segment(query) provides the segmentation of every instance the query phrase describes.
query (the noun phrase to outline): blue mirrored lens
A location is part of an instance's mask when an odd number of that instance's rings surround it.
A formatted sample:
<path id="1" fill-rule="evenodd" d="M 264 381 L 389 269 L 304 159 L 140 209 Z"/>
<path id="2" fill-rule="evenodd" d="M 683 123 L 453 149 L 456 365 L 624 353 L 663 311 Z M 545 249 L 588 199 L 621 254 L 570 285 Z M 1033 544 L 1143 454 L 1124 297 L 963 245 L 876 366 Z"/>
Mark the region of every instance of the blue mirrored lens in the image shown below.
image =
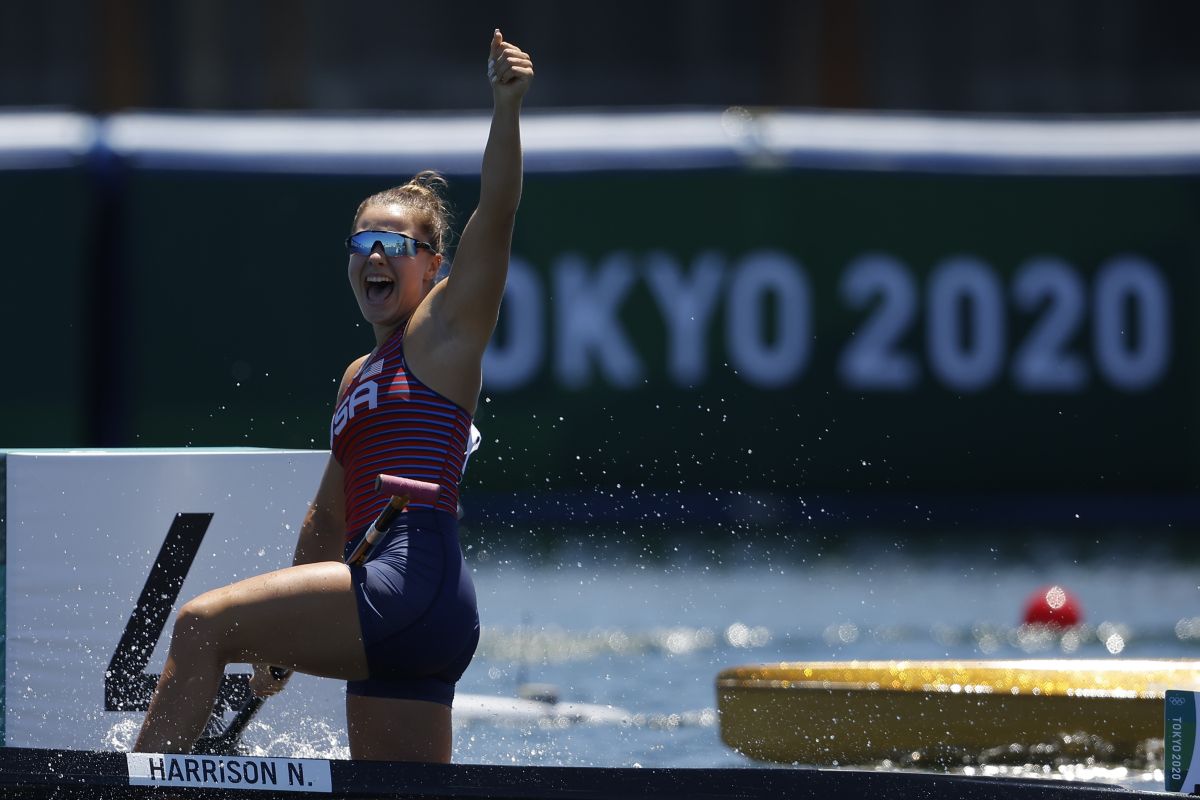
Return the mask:
<path id="1" fill-rule="evenodd" d="M 347 248 L 352 253 L 364 255 L 369 255 L 377 243 L 381 244 L 385 254 L 391 257 L 402 256 L 413 256 L 417 252 L 416 240 L 401 234 L 383 231 L 363 231 L 350 236 L 346 241 Z"/>

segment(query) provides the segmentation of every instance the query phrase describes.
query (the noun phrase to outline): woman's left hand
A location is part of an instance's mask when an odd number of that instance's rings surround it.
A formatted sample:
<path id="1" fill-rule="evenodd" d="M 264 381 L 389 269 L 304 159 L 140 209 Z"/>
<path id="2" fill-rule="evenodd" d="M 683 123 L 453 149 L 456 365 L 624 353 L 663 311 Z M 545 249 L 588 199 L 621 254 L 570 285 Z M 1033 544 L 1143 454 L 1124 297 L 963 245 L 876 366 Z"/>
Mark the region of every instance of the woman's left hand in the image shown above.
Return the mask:
<path id="1" fill-rule="evenodd" d="M 534 76 L 533 66 L 529 55 L 513 44 L 504 40 L 501 32 L 498 28 L 494 33 L 491 44 L 488 65 L 488 76 L 496 100 L 520 100 L 527 91 Z"/>

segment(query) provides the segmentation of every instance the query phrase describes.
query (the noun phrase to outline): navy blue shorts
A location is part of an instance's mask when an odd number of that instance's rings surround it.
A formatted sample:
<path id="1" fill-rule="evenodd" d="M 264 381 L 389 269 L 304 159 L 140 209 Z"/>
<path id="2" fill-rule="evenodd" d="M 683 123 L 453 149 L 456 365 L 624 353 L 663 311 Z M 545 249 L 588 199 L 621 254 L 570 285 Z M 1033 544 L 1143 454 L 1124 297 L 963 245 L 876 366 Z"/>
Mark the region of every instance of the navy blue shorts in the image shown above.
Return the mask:
<path id="1" fill-rule="evenodd" d="M 479 621 L 474 587 L 460 549 L 456 516 L 443 511 L 404 510 L 364 565 L 350 568 L 369 670 L 369 679 L 347 683 L 347 692 L 355 695 L 424 700 L 452 705 L 455 685 L 473 657 L 479 638 Z M 357 542 L 357 536 L 347 544 L 347 556 Z"/>

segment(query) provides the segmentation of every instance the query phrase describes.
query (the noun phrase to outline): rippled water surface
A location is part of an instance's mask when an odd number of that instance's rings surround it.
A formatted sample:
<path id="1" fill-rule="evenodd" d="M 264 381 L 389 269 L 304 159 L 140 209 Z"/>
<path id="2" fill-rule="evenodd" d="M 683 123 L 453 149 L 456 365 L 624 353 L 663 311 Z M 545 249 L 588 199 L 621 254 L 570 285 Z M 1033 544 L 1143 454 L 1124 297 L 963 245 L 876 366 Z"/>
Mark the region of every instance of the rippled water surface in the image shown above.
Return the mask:
<path id="1" fill-rule="evenodd" d="M 803 540 L 775 542 L 765 539 L 706 548 L 699 540 L 680 537 L 674 544 L 595 546 L 586 538 L 566 539 L 551 556 L 528 557 L 517 545 L 496 550 L 476 543 L 469 546 L 484 627 L 479 653 L 459 686 L 455 754 L 457 761 L 508 764 L 625 766 L 756 766 L 721 742 L 715 706 L 714 676 L 724 667 L 787 660 L 909 659 L 1048 657 L 1136 658 L 1200 657 L 1200 594 L 1195 563 L 1174 563 L 1168 555 L 1141 556 L 1135 548 L 1050 547 L 1049 539 L 1002 547 L 913 548 L 879 536 L 824 550 Z M 347 756 L 340 709 L 334 701 L 318 708 L 301 700 L 314 679 L 300 678 L 269 705 L 245 739 L 252 748 L 265 753 Z M 979 754 L 966 769 L 979 773 L 1040 774 L 1115 781 L 1145 788 L 1161 788 L 1161 753 L 1154 749 L 1133 762 L 1105 763 L 1067 749 L 1041 755 L 1047 765 L 1027 766 L 1028 752 Z M 1061 637 L 1021 627 L 1022 604 L 1036 588 L 1058 582 L 1076 595 L 1084 613 L 1084 625 Z M 569 714 L 530 716 L 515 706 L 498 714 L 491 698 L 514 698 L 526 684 L 550 685 L 564 702 L 612 707 L 611 711 L 583 708 Z M 109 725 L 99 746 L 127 748 L 136 722 L 128 718 Z"/>

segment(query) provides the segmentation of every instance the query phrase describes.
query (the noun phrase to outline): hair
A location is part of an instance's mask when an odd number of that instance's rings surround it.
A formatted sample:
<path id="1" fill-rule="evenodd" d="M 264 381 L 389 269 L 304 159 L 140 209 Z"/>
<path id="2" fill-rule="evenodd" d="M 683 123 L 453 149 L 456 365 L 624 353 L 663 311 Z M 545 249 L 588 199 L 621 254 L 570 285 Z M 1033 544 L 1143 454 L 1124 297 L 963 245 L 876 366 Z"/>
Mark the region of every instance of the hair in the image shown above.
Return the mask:
<path id="1" fill-rule="evenodd" d="M 399 205 L 414 212 L 416 224 L 426 229 L 429 242 L 440 253 L 444 253 L 451 236 L 452 209 L 444 194 L 448 188 L 448 181 L 436 171 L 426 170 L 417 174 L 407 183 L 378 192 L 363 200 L 356 211 L 351 227 L 356 226 L 365 209 L 375 205 Z"/>

